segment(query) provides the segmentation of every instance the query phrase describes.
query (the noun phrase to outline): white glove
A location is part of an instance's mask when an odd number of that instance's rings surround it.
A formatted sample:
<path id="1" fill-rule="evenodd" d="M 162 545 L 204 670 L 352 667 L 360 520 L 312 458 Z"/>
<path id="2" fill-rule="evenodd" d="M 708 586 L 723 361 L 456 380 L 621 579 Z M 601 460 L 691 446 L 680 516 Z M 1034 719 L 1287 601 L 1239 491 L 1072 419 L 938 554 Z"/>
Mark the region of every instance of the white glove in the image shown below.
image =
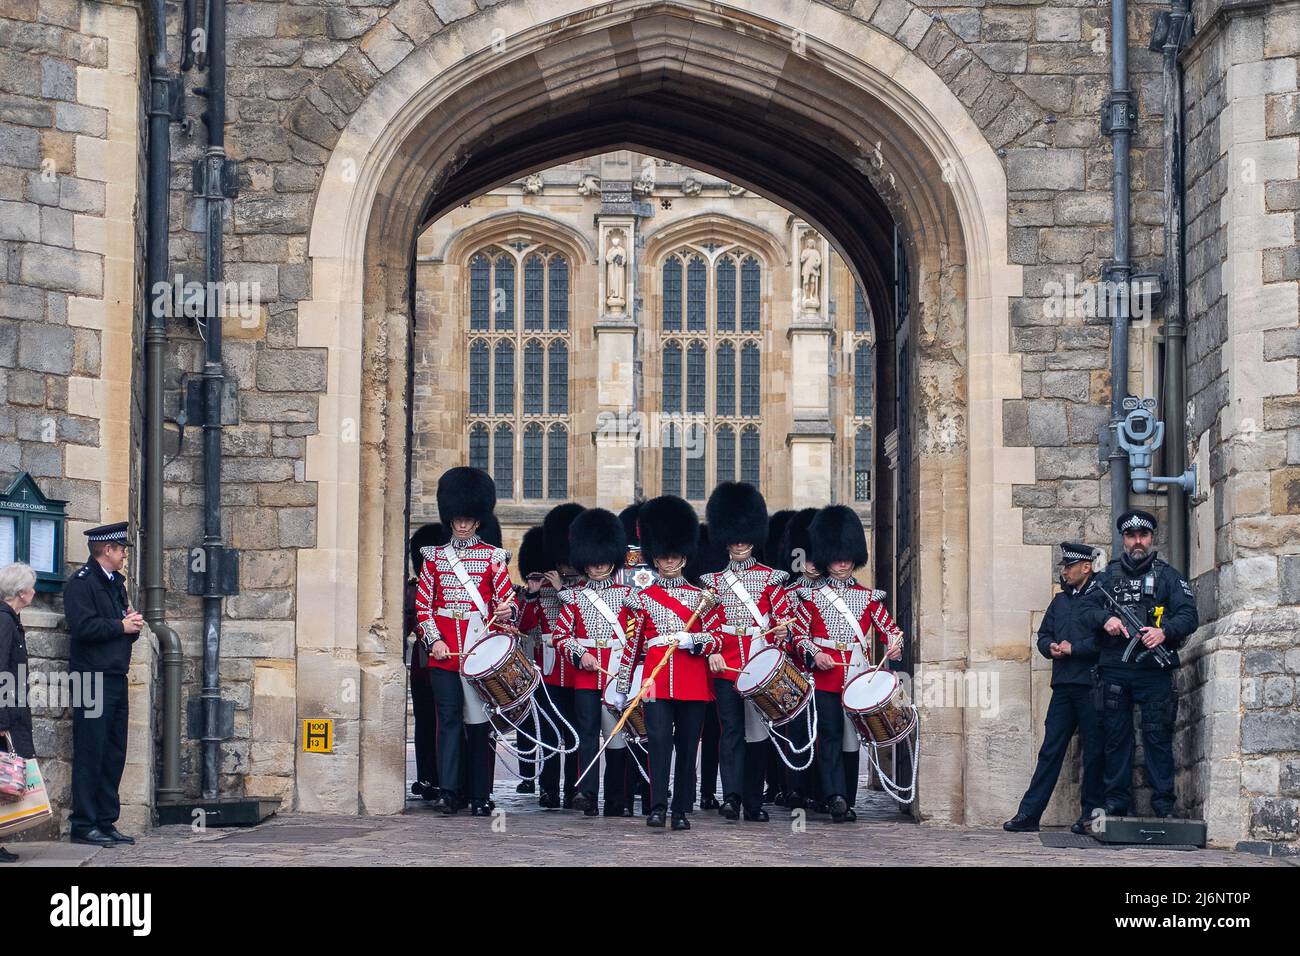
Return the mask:
<path id="1" fill-rule="evenodd" d="M 611 701 L 617 709 L 621 711 L 625 709 L 629 699 L 628 694 L 617 690 L 611 696 Z"/>
<path id="2" fill-rule="evenodd" d="M 674 636 L 679 648 L 689 652 L 693 652 L 696 645 L 698 635 L 687 632 L 677 632 Z"/>

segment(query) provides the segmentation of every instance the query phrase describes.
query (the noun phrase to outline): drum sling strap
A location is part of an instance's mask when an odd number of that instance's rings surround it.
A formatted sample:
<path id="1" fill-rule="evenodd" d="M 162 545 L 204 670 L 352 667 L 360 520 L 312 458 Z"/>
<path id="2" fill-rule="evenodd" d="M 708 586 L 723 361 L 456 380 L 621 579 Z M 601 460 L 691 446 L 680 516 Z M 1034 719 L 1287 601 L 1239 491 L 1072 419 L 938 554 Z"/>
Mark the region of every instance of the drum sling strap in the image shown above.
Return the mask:
<path id="1" fill-rule="evenodd" d="M 722 575 L 723 580 L 746 608 L 753 620 L 756 627 L 761 631 L 766 629 L 768 621 L 768 616 L 761 613 L 757 605 L 740 580 L 731 570 L 725 570 Z"/>
<path id="2" fill-rule="evenodd" d="M 849 625 L 864 651 L 864 657 L 868 666 L 872 665 L 870 645 L 859 622 L 841 596 L 832 589 L 830 585 L 825 585 L 820 590 L 827 600 L 842 616 Z"/>
<path id="3" fill-rule="evenodd" d="M 612 626 L 616 635 L 620 637 L 624 636 L 622 626 L 617 615 L 596 591 L 588 587 L 580 592 Z"/>

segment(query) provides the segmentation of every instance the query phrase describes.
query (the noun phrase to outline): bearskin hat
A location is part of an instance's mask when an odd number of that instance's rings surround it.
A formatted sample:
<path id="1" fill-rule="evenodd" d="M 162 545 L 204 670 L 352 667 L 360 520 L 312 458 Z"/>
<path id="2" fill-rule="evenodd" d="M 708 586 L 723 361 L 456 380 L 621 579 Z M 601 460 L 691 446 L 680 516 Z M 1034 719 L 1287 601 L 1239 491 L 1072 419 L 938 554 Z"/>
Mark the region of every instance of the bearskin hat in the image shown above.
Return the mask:
<path id="1" fill-rule="evenodd" d="M 690 582 L 698 584 L 704 574 L 718 572 L 724 570 L 730 561 L 725 547 L 717 542 L 712 536 L 709 524 L 701 524 L 699 528 L 698 544 L 695 554 L 687 563 L 683 571 L 683 576 Z"/>
<path id="2" fill-rule="evenodd" d="M 552 569 L 558 569 L 563 566 L 574 567 L 570 557 L 570 544 L 569 533 L 572 523 L 584 510 L 583 506 L 572 501 L 555 507 L 548 512 L 543 521 L 544 543 L 548 561 Z"/>
<path id="3" fill-rule="evenodd" d="M 544 544 L 544 531 L 541 525 L 528 529 L 521 538 L 517 554 L 517 565 L 520 576 L 525 579 L 531 574 L 541 574 L 553 569 L 548 565 Z"/>
<path id="4" fill-rule="evenodd" d="M 622 522 L 610 511 L 600 508 L 588 508 L 574 518 L 569 529 L 569 556 L 573 567 L 584 572 L 589 566 L 609 564 L 616 568 L 623 566 L 626 555 L 626 538 Z"/>
<path id="5" fill-rule="evenodd" d="M 808 560 L 811 549 L 811 542 L 808 529 L 818 510 L 814 508 L 806 508 L 794 513 L 787 522 L 779 550 L 779 558 L 768 562 L 776 569 L 789 572 L 794 578 L 802 574 L 804 561 Z"/>
<path id="6" fill-rule="evenodd" d="M 496 486 L 492 478 L 483 470 L 459 465 L 444 472 L 438 482 L 436 496 L 440 520 L 449 529 L 454 518 L 471 518 L 485 525 L 491 516 L 496 502 Z"/>
<path id="7" fill-rule="evenodd" d="M 439 547 L 445 545 L 450 539 L 450 534 L 441 523 L 429 523 L 423 525 L 414 532 L 410 539 L 409 548 L 410 559 L 414 573 L 419 574 L 425 560 L 420 550 L 426 547 Z"/>
<path id="8" fill-rule="evenodd" d="M 830 563 L 836 561 L 852 561 L 855 569 L 863 567 L 867 563 L 868 553 L 864 527 L 860 518 L 854 510 L 844 505 L 830 505 L 818 512 L 808 529 L 811 542 L 810 559 L 817 568 L 824 573 L 828 571 Z"/>
<path id="9" fill-rule="evenodd" d="M 643 502 L 635 502 L 622 510 L 619 514 L 619 518 L 623 526 L 626 539 L 629 545 L 635 545 L 639 543 L 639 533 L 637 521 Z"/>
<path id="10" fill-rule="evenodd" d="M 766 504 L 762 495 L 753 485 L 743 482 L 724 481 L 718 484 L 708 499 L 706 510 L 706 520 L 710 529 L 711 539 L 723 548 L 731 544 L 744 543 L 752 545 L 756 551 L 760 550 L 766 539 L 768 527 L 768 517 Z"/>
<path id="11" fill-rule="evenodd" d="M 785 566 L 781 562 L 781 545 L 788 522 L 795 512 L 789 509 L 783 509 L 771 515 L 768 524 L 768 533 L 762 548 L 762 561 L 779 570 L 785 570 Z"/>
<path id="12" fill-rule="evenodd" d="M 690 560 L 697 549 L 699 532 L 699 520 L 692 506 L 680 497 L 672 495 L 663 495 L 645 502 L 641 507 L 638 517 L 642 553 L 647 563 L 653 564 L 654 560 L 672 555 L 680 555 Z"/>

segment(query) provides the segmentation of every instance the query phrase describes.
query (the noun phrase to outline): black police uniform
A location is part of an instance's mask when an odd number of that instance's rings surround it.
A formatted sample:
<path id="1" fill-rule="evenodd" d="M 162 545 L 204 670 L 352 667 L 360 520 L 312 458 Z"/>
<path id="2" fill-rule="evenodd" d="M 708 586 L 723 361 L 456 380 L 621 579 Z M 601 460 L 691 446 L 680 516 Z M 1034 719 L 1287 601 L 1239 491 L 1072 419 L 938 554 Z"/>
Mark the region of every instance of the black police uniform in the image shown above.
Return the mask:
<path id="1" fill-rule="evenodd" d="M 95 828 L 105 833 L 114 827 L 120 811 L 118 791 L 125 764 L 128 732 L 127 673 L 131 662 L 132 644 L 139 636 L 123 632 L 123 620 L 130 610 L 124 578 L 117 572 L 111 578 L 93 558 L 69 578 L 64 587 L 64 613 L 70 635 L 70 671 L 79 673 L 84 697 L 73 710 L 73 741 L 74 747 L 72 788 L 73 808 L 69 823 L 73 836 L 80 836 Z M 84 689 L 94 687 L 95 675 L 103 675 L 102 700 L 96 701 L 84 696 Z"/>
<path id="2" fill-rule="evenodd" d="M 1139 642 L 1126 662 L 1122 658 L 1133 634 L 1128 638 L 1101 633 L 1100 642 L 1100 670 L 1104 696 L 1103 724 L 1105 744 L 1104 805 L 1108 815 L 1124 815 L 1130 811 L 1135 740 L 1132 709 L 1135 702 L 1140 708 L 1146 772 L 1152 791 L 1152 809 L 1157 816 L 1172 816 L 1176 799 L 1172 742 L 1176 708 L 1172 681 L 1174 666 L 1161 669 L 1155 657 Z M 1097 582 L 1120 604 L 1128 608 L 1143 626 L 1157 626 L 1156 607 L 1164 608 L 1158 623 L 1165 635 L 1164 649 L 1175 653 L 1200 624 L 1191 587 L 1174 568 L 1159 559 L 1154 551 L 1136 565 L 1125 555 L 1111 562 Z M 1116 614 L 1109 604 L 1101 600 L 1091 607 L 1092 621 L 1099 626 Z"/>
<path id="3" fill-rule="evenodd" d="M 1080 796 L 1082 818 L 1090 817 L 1093 809 L 1102 805 L 1103 740 L 1100 719 L 1093 698 L 1093 670 L 1098 661 L 1097 635 L 1102 633 L 1088 612 L 1097 599 L 1097 579 L 1092 575 L 1078 591 L 1061 580 L 1061 591 L 1053 598 L 1041 622 L 1036 645 L 1043 656 L 1053 660 L 1051 683 L 1052 693 L 1045 720 L 1045 733 L 1034 774 L 1019 806 L 1018 814 L 1036 822 L 1045 810 L 1055 786 L 1070 742 L 1077 728 L 1080 736 L 1083 760 L 1083 776 Z M 1070 642 L 1071 655 L 1051 659 L 1050 644 Z"/>

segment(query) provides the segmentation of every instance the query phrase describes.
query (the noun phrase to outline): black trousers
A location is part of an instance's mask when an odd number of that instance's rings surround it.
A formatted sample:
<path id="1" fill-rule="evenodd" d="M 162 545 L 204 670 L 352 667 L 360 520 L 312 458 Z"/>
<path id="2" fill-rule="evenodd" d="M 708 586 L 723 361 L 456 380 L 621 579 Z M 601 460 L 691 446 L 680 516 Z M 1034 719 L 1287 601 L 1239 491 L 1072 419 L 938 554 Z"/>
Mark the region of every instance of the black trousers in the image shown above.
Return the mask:
<path id="1" fill-rule="evenodd" d="M 713 683 L 719 720 L 721 726 L 720 757 L 723 799 L 739 799 L 745 810 L 756 812 L 762 808 L 763 786 L 768 744 L 762 741 L 747 745 L 745 739 L 745 701 L 736 690 L 734 682 L 714 677 Z"/>
<path id="2" fill-rule="evenodd" d="M 843 796 L 851 807 L 855 805 L 860 764 L 860 751 L 846 753 L 842 750 L 845 718 L 841 695 L 835 692 L 816 690 L 813 695 L 816 708 L 818 733 L 816 766 L 820 783 L 821 798 L 828 800 L 837 795 Z"/>
<path id="3" fill-rule="evenodd" d="M 707 702 L 702 732 L 700 759 L 700 794 L 702 799 L 716 797 L 719 776 L 721 728 L 716 701 Z"/>
<path id="4" fill-rule="evenodd" d="M 128 693 L 126 676 L 104 674 L 101 698 L 94 709 L 79 707 L 73 709 L 73 726 L 72 811 L 69 820 L 72 833 L 79 834 L 96 827 L 105 828 L 114 826 L 120 815 L 119 788 L 125 765 L 128 733 Z M 92 673 L 82 673 L 83 691 L 92 688 Z"/>
<path id="5" fill-rule="evenodd" d="M 451 791 L 454 796 L 467 796 L 471 802 L 487 801 L 491 785 L 492 754 L 489 740 L 490 724 L 466 725 L 463 719 L 464 694 L 459 672 L 431 667 L 429 673 L 437 717 L 437 754 L 438 778 L 444 793 Z"/>
<path id="6" fill-rule="evenodd" d="M 414 726 L 413 730 L 417 781 L 438 785 L 439 777 L 437 763 L 437 713 L 429 677 L 427 671 L 417 671 L 413 669 L 410 676 L 410 692 L 412 701 Z"/>
<path id="7" fill-rule="evenodd" d="M 1119 816 L 1131 811 L 1132 795 L 1132 770 L 1135 752 L 1135 737 L 1132 712 L 1134 704 L 1140 706 L 1145 768 L 1148 782 L 1152 789 L 1152 809 L 1158 815 L 1173 815 L 1176 802 L 1174 764 L 1172 747 L 1176 704 L 1172 684 L 1172 672 L 1155 669 L 1114 667 L 1101 669 L 1104 697 L 1104 806 Z"/>
<path id="8" fill-rule="evenodd" d="M 598 690 L 577 689 L 573 691 L 574 705 L 579 742 L 578 752 L 579 774 L 595 760 L 601 744 L 601 716 L 603 709 L 602 695 Z M 600 776 L 598 770 L 592 770 L 583 778 L 579 790 L 594 798 L 598 795 Z M 610 789 L 606 786 L 607 796 Z"/>
<path id="9" fill-rule="evenodd" d="M 696 759 L 707 702 L 661 699 L 645 703 L 648 742 L 651 808 L 671 809 L 672 814 L 687 813 L 692 809 L 696 783 Z M 672 806 L 668 808 L 668 790 L 670 766 L 675 753 L 676 761 L 672 790 Z"/>
<path id="10" fill-rule="evenodd" d="M 577 730 L 577 718 L 575 707 L 574 689 L 548 685 L 539 698 L 539 706 L 546 708 L 559 733 L 558 739 L 555 732 L 543 718 L 541 738 L 550 746 L 570 743 L 569 732 L 559 718 L 562 717 Z M 564 794 L 572 796 L 575 779 L 580 772 L 578 752 L 560 757 L 552 752 L 545 760 L 540 779 L 541 789 L 548 793 L 558 795 L 560 791 L 560 777 L 562 764 L 564 775 Z M 546 693 L 548 693 L 553 707 L 547 704 Z"/>
<path id="11" fill-rule="evenodd" d="M 1064 684 L 1053 688 L 1045 720 L 1045 734 L 1032 778 L 1019 806 L 1019 813 L 1036 820 L 1040 818 L 1046 807 L 1057 782 L 1067 749 L 1077 729 L 1079 733 L 1083 759 L 1083 776 L 1081 790 L 1081 815 L 1090 816 L 1093 809 L 1102 805 L 1103 738 L 1100 717 L 1095 708 L 1092 685 Z"/>

